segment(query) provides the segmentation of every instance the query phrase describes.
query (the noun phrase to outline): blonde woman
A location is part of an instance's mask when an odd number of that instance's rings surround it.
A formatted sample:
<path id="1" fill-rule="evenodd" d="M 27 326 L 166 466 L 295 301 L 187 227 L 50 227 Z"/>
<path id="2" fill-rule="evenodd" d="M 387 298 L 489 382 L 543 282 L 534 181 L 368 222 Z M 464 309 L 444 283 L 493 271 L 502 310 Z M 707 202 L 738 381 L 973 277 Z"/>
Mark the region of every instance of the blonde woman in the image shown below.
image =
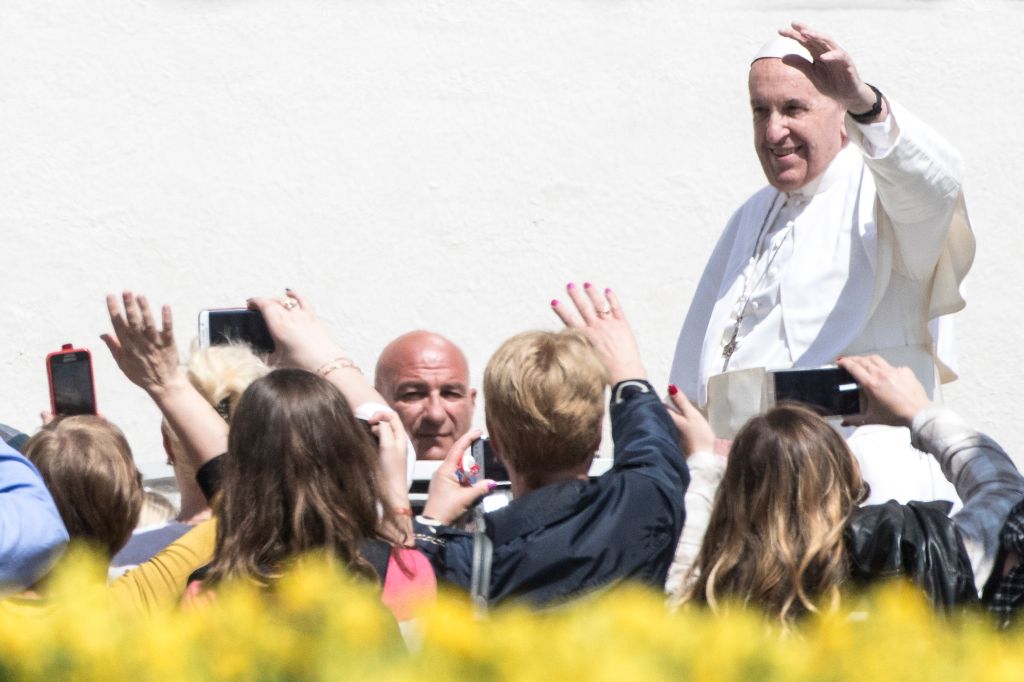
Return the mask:
<path id="1" fill-rule="evenodd" d="M 586 284 L 566 286 L 569 302 L 552 301 L 553 310 L 568 330 L 526 332 L 506 340 L 490 358 L 484 373 L 485 414 L 493 448 L 507 468 L 515 498 L 508 506 L 483 515 L 485 540 L 450 526 L 486 489 L 486 480 L 473 487 L 460 487 L 455 472 L 458 458 L 480 432 L 471 432 L 458 440 L 432 479 L 425 511 L 417 520 L 417 545 L 429 556 L 439 576 L 455 586 L 471 591 L 479 607 L 516 599 L 544 607 L 628 581 L 657 586 L 663 585 L 683 521 L 683 498 L 689 478 L 672 421 L 647 377 L 631 327 L 615 294 Z M 588 474 L 601 437 L 606 385 L 611 387 L 610 416 L 615 449 L 612 468 L 592 482 Z"/>

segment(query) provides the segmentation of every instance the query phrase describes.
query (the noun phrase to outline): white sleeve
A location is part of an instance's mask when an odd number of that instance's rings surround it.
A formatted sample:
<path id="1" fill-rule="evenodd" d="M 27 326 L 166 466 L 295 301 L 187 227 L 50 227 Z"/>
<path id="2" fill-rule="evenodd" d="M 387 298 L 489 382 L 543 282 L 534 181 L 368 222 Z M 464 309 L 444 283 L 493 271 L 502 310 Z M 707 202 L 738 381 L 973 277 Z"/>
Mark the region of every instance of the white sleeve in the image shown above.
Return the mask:
<path id="1" fill-rule="evenodd" d="M 678 603 L 690 584 L 687 578 L 700 550 L 709 521 L 715 498 L 725 470 L 726 458 L 709 452 L 697 452 L 687 458 L 687 463 L 690 473 L 690 482 L 685 495 L 685 521 L 672 564 L 669 570 L 665 588 L 671 603 Z"/>
<path id="2" fill-rule="evenodd" d="M 858 123 L 852 119 L 848 119 L 859 129 L 860 135 L 853 138 L 857 143 L 866 157 L 872 159 L 878 159 L 886 157 L 898 142 L 900 129 L 891 112 L 883 121 L 865 124 Z"/>

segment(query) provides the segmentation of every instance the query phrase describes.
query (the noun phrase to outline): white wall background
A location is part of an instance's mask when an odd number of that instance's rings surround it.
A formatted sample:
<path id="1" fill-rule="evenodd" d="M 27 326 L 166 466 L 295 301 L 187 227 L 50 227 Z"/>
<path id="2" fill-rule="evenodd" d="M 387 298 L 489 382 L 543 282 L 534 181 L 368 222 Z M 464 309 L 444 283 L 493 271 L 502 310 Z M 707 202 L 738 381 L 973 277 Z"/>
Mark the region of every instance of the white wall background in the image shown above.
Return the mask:
<path id="1" fill-rule="evenodd" d="M 962 380 L 947 389 L 947 401 L 1024 457 L 1024 421 L 1018 415 L 1024 372 L 1019 355 L 1022 222 L 1019 216 L 1024 100 L 1024 3 L 1019 0 L 818 2 L 807 0 L 111 0 L 3 0 L 0 4 L 0 232 L 3 236 L 0 354 L 0 420 L 31 431 L 48 402 L 44 356 L 67 341 L 93 348 L 101 411 L 125 429 L 147 476 L 165 475 L 154 406 L 119 374 L 97 335 L 107 328 L 103 295 L 128 287 L 172 305 L 185 347 L 199 308 L 241 305 L 247 296 L 293 287 L 311 296 L 357 360 L 370 369 L 385 341 L 416 326 L 443 331 L 465 347 L 477 380 L 490 353 L 506 337 L 525 328 L 556 326 L 547 304 L 571 277 L 616 287 L 635 325 L 654 382 L 664 384 L 678 329 L 709 251 L 730 213 L 764 182 L 752 148 L 745 79 L 749 56 L 773 30 L 795 17 L 834 34 L 855 57 L 864 76 L 930 122 L 963 152 L 968 166 L 967 197 L 980 246 L 959 328 Z"/>

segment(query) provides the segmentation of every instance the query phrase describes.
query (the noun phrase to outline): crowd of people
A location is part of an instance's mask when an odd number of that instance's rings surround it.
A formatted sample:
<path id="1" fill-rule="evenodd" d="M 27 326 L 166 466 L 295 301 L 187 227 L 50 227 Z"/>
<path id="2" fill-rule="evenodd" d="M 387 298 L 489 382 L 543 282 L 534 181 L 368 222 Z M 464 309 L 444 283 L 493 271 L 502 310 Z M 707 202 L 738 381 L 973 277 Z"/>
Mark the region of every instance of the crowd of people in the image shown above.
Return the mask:
<path id="1" fill-rule="evenodd" d="M 175 516 L 139 529 L 146 493 L 122 431 L 102 416 L 57 416 L 28 439 L 7 431 L 0 452 L 0 583 L 8 595 L 0 609 L 27 611 L 47 606 L 47 582 L 68 542 L 86 542 L 107 558 L 110 599 L 142 613 L 181 604 L 202 608 L 230 581 L 246 581 L 271 590 L 283 574 L 313 555 L 380 587 L 381 602 L 404 629 L 443 584 L 465 591 L 480 609 L 515 600 L 543 608 L 634 581 L 665 592 L 670 609 L 740 601 L 784 625 L 837 606 L 848 592 L 897 575 L 913 580 L 939 609 L 983 603 L 1006 625 L 1024 600 L 1024 477 L 1000 446 L 934 400 L 937 382 L 952 378 L 939 334 L 949 335 L 947 315 L 964 306 L 958 289 L 974 253 L 955 161 L 933 134 L 859 78 L 850 56 L 824 35 L 797 23 L 763 48 L 751 63 L 750 86 L 757 151 L 770 184 L 738 212 L 713 255 L 682 329 L 670 386 L 651 385 L 623 305 L 612 290 L 574 282 L 550 305 L 564 329 L 524 332 L 502 342 L 485 367 L 481 386 L 489 444 L 508 474 L 509 504 L 482 511 L 498 483 L 467 470 L 466 453 L 483 432 L 472 425 L 477 392 L 463 351 L 441 334 L 415 330 L 383 346 L 371 382 L 298 292 L 249 300 L 274 339 L 275 351 L 264 357 L 242 344 L 197 349 L 182 363 L 169 307 L 155 311 L 143 295 L 107 296 L 112 331 L 102 336 L 118 367 L 162 411 L 162 436 L 181 496 Z M 862 411 L 838 425 L 800 404 L 753 405 L 763 394 L 750 380 L 750 368 L 822 366 L 835 360 L 860 386 Z M 421 514 L 409 502 L 415 460 L 437 460 Z M 607 416 L 615 451 L 609 471 L 590 476 Z M 915 495 L 935 469 L 956 495 Z"/>

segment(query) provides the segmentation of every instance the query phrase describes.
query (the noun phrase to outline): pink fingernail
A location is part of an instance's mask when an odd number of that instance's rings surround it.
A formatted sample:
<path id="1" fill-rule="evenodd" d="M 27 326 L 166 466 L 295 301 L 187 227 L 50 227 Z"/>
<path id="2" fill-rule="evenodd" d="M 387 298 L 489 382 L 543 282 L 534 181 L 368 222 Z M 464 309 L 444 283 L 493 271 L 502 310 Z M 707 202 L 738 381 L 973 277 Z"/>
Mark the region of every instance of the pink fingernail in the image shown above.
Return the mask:
<path id="1" fill-rule="evenodd" d="M 557 299 L 552 299 L 550 305 L 553 307 L 557 307 L 558 303 L 559 303 Z"/>
<path id="2" fill-rule="evenodd" d="M 610 288 L 606 288 L 603 292 L 607 295 L 612 293 L 612 291 Z"/>
<path id="3" fill-rule="evenodd" d="M 490 480 L 487 486 L 489 491 L 490 491 L 494 490 L 497 486 L 498 485 L 496 481 Z"/>
<path id="4" fill-rule="evenodd" d="M 575 288 L 575 284 L 571 282 L 567 284 L 567 289 L 571 290 Z"/>
<path id="5" fill-rule="evenodd" d="M 590 282 L 585 282 L 583 286 L 587 289 L 591 288 L 591 286 L 592 286 Z"/>

